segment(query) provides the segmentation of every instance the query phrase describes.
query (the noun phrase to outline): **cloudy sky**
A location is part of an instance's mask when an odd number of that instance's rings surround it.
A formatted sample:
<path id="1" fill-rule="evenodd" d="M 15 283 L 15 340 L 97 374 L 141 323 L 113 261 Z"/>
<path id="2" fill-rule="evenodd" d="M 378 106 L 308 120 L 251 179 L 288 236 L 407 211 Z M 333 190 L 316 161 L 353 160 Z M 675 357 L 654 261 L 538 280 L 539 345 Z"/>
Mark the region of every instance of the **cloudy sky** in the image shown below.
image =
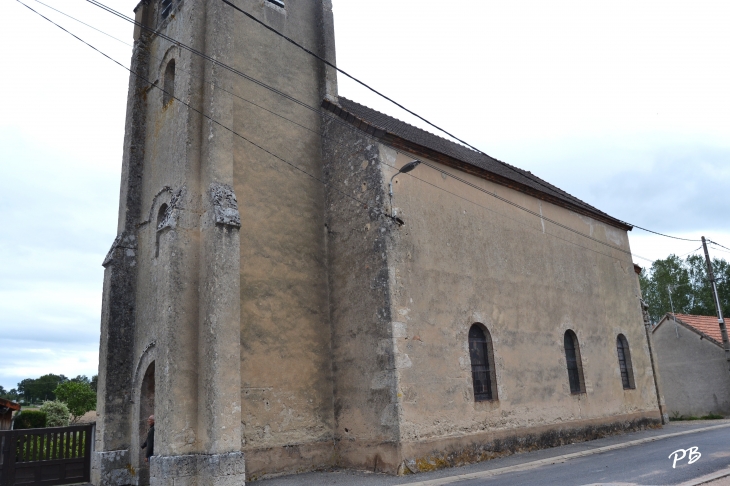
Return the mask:
<path id="1" fill-rule="evenodd" d="M 509 1 L 448 2 L 427 0 L 333 0 L 339 66 L 496 158 L 528 170 L 618 218 L 643 227 L 691 239 L 704 235 L 730 248 L 729 210 L 730 158 L 730 2 L 724 1 Z M 51 372 L 71 376 L 96 374 L 103 269 L 100 264 L 115 236 L 128 73 L 11 0 L 3 1 L 3 27 L 0 31 L 0 53 L 4 67 L 0 82 L 0 354 L 0 385 L 12 389 L 21 379 Z M 131 25 L 81 0 L 43 0 L 48 4 L 126 42 L 117 42 L 32 0 L 22 0 L 127 65 L 130 57 Z M 700 244 L 657 237 L 636 229 L 629 234 L 636 262 L 643 266 L 650 260 L 694 251 Z M 340 80 L 340 94 L 418 125 L 411 117 L 352 83 Z M 106 0 L 106 4 L 130 15 L 138 0 Z M 713 249 L 712 254 L 730 259 L 730 254 Z"/>

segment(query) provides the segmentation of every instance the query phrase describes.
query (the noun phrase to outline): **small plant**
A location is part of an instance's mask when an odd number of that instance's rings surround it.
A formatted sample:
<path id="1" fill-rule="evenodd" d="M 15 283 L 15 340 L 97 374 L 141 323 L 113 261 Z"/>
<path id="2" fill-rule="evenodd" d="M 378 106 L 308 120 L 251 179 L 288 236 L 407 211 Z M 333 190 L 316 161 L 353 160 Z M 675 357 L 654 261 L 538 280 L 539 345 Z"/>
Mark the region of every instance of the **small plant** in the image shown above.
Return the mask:
<path id="1" fill-rule="evenodd" d="M 42 428 L 46 427 L 47 416 L 45 412 L 32 410 L 21 411 L 16 417 L 14 424 L 14 429 L 23 429 Z"/>
<path id="2" fill-rule="evenodd" d="M 40 411 L 46 413 L 47 420 L 46 423 L 46 427 L 65 427 L 69 425 L 70 413 L 68 406 L 62 402 L 58 401 L 47 401 L 40 407 Z"/>
<path id="3" fill-rule="evenodd" d="M 724 419 L 724 416 L 712 413 L 709 414 L 701 417 L 702 420 L 711 420 Z"/>
<path id="4" fill-rule="evenodd" d="M 679 413 L 675 411 L 670 418 L 670 421 L 688 421 L 705 420 L 709 420 L 724 419 L 724 416 L 712 413 L 700 417 L 694 416 L 689 416 L 679 415 Z"/>

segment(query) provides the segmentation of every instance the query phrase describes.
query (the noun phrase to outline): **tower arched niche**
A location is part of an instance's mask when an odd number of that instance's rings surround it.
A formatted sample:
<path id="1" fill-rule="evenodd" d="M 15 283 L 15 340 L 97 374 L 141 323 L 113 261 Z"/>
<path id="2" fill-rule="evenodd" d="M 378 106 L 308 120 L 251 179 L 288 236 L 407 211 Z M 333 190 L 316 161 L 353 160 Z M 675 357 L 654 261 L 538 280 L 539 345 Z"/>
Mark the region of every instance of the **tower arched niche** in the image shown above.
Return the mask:
<path id="1" fill-rule="evenodd" d="M 141 449 L 140 445 L 145 442 L 148 429 L 147 422 L 148 417 L 155 414 L 155 400 L 156 378 L 155 368 L 156 356 L 156 342 L 154 341 L 145 347 L 137 363 L 133 384 L 134 420 L 132 426 L 132 452 L 132 465 L 138 472 L 139 486 L 149 485 L 149 464 L 145 463 L 145 450 Z"/>

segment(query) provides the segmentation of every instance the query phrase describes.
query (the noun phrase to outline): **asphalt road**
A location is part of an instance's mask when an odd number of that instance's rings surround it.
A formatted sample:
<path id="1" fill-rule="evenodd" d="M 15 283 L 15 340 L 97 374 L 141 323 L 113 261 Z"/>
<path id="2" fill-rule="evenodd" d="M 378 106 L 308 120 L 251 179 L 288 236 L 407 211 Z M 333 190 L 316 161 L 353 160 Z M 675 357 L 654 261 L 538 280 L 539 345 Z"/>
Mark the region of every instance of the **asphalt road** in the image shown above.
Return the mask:
<path id="1" fill-rule="evenodd" d="M 527 471 L 508 473 L 489 478 L 461 481 L 457 482 L 459 486 L 474 486 L 478 485 L 503 486 L 544 485 L 578 486 L 599 483 L 615 483 L 649 485 L 676 485 L 704 475 L 730 467 L 730 427 L 683 436 L 670 438 L 617 450 L 569 460 L 565 462 L 541 467 Z M 701 455 L 693 464 L 689 464 L 688 458 L 677 461 L 676 466 L 672 468 L 673 460 L 668 457 L 677 449 L 688 449 L 695 446 Z"/>
<path id="2" fill-rule="evenodd" d="M 585 452 L 609 446 L 616 446 L 632 440 L 643 439 L 723 424 L 730 424 L 728 420 L 701 422 L 675 422 L 659 430 L 648 430 L 506 457 L 468 466 L 402 477 L 343 470 L 309 473 L 257 481 L 253 484 L 264 486 L 297 486 L 302 485 L 335 486 L 377 486 L 416 485 L 420 482 L 438 480 L 439 484 L 452 484 L 456 486 L 495 485 L 574 485 L 611 484 L 634 485 L 676 485 L 730 467 L 730 426 L 662 439 L 641 444 L 566 460 L 561 455 Z M 536 461 L 542 461 L 548 464 L 517 472 L 508 472 L 484 478 L 464 480 L 453 476 L 480 473 L 508 467 L 527 465 Z M 690 465 L 687 458 L 677 461 L 676 467 L 672 468 L 671 453 L 679 449 L 686 449 L 697 446 L 700 458 Z"/>

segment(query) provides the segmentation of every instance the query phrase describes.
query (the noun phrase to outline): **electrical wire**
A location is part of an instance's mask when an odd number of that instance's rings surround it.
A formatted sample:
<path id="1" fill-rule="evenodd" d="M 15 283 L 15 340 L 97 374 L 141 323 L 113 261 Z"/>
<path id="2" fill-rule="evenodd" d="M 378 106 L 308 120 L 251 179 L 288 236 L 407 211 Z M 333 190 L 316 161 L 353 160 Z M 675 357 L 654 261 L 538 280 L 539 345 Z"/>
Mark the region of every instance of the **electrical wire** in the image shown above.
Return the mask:
<path id="1" fill-rule="evenodd" d="M 641 230 L 661 236 L 678 240 L 693 242 L 699 242 L 702 240 L 700 239 L 689 239 L 678 237 L 673 236 L 665 234 L 651 230 L 635 225 L 632 224 L 633 227 Z"/>
<path id="2" fill-rule="evenodd" d="M 584 237 L 591 239 L 596 242 L 603 244 L 611 248 L 650 262 L 653 262 L 650 259 L 634 254 L 628 251 L 602 241 L 568 227 L 528 209 L 499 196 L 494 193 L 485 190 L 471 183 L 453 175 L 443 171 L 433 165 L 426 163 L 427 166 L 441 173 L 451 177 L 476 189 L 523 210 L 543 220 L 548 221 L 560 227 Z M 350 198 L 367 207 L 366 203 L 343 192 L 326 182 L 321 180 L 296 166 L 243 136 L 228 128 L 175 97 L 175 99 L 203 116 L 245 140 L 258 148 L 322 183 L 327 186 L 332 187 L 337 191 Z M 28 8 L 55 25 L 119 65 L 123 67 L 131 73 L 139 77 L 148 83 L 154 85 L 150 81 L 138 75 L 127 68 L 117 61 L 76 36 L 59 25 L 24 4 Z M 417 177 L 412 174 L 408 174 L 416 179 L 446 192 L 494 213 L 511 220 L 517 221 L 498 212 L 455 194 Z M 263 107 L 232 93 L 228 91 L 224 90 L 228 93 L 254 105 L 270 113 L 280 117 L 312 132 L 317 133 L 313 130 Z M 575 245 L 612 258 L 616 258 L 614 257 L 597 251 L 560 237 L 552 233 L 546 232 L 550 235 Z M 94 29 L 97 29 L 69 15 L 50 7 L 53 10 Z M 348 123 L 343 122 L 346 127 L 360 131 Z M 395 170 L 395 167 L 381 161 L 385 165 Z M 341 121 L 339 117 L 333 116 L 334 120 Z M 45 6 L 49 7 L 41 1 L 35 0 Z M 382 211 L 378 211 L 388 217 L 391 217 Z M 398 152 L 407 155 L 411 155 L 398 150 Z M 121 42 L 124 42 L 112 36 L 109 36 Z M 175 42 L 174 39 L 172 41 L 179 45 L 180 43 Z M 164 92 L 164 90 L 155 85 Z M 124 18 L 123 14 L 119 15 Z M 270 88 L 267 84 L 265 87 Z"/>
<path id="3" fill-rule="evenodd" d="M 229 66 L 219 63 L 214 59 L 167 36 L 156 30 L 152 29 L 137 21 L 95 0 L 86 0 L 91 4 L 129 22 L 158 36 L 205 58 L 214 63 L 261 85 L 258 81 L 248 77 Z M 533 177 L 529 172 L 519 170 L 511 165 L 490 156 L 474 147 L 433 125 L 436 128 L 459 141 L 467 145 L 472 149 L 481 154 L 492 159 L 525 178 L 529 179 L 551 192 L 570 199 L 580 204 L 586 204 L 577 198 L 546 183 L 538 178 Z M 267 26 L 245 12 L 232 5 L 231 6 L 240 11 L 255 21 L 269 30 L 285 38 L 286 40 L 303 49 L 307 52 L 326 62 L 318 56 L 289 38 L 274 29 Z M 394 103 L 398 106 L 420 118 L 430 124 L 431 123 L 416 114 L 406 109 L 394 101 L 378 92 L 374 91 L 377 94 Z M 287 96 L 274 88 L 268 87 L 278 95 Z M 332 65 L 336 69 L 349 77 L 351 76 Z M 298 101 L 300 105 L 304 106 L 303 102 Z M 292 96 L 291 101 L 297 102 Z M 312 109 L 318 110 L 318 108 L 309 107 Z"/>
<path id="4" fill-rule="evenodd" d="M 148 27 L 125 15 L 95 0 L 88 0 L 86 1 L 112 14 L 146 30 L 187 50 L 192 53 L 202 57 L 216 65 L 221 67 L 275 93 L 308 109 L 320 113 L 320 114 L 325 112 L 319 108 L 315 108 L 267 84 L 217 60 L 199 51 L 157 31 Z M 301 48 L 312 55 L 317 56 L 304 47 L 272 28 L 264 24 L 253 16 L 224 0 L 223 1 L 255 21 L 269 30 L 282 36 L 288 41 Z M 671 236 L 628 223 L 625 224 L 652 233 L 662 236 L 679 240 L 688 241 L 702 241 L 698 239 L 694 240 Z M 510 165 L 495 159 L 493 159 L 522 175 L 528 176 Z M 554 188 L 547 186 L 540 181 L 530 178 L 532 180 L 547 188 L 552 192 L 556 192 Z M 624 251 L 619 248 L 599 240 L 596 240 L 607 246 Z M 566 195 L 575 200 L 580 201 L 576 198 L 564 192 L 563 196 Z M 583 233 L 578 232 L 578 234 L 591 238 Z M 473 149 L 478 152 L 487 155 L 477 149 Z M 410 177 L 415 177 L 413 174 L 409 173 Z M 261 107 L 263 110 L 270 111 L 265 108 Z M 337 68 L 333 64 L 332 68 Z M 348 76 L 350 74 L 342 73 Z M 334 117 L 339 120 L 340 117 Z M 291 120 L 281 117 L 289 121 Z M 293 122 L 300 126 L 297 122 Z"/>
<path id="5" fill-rule="evenodd" d="M 243 101 L 259 108 L 273 115 L 283 119 L 308 131 L 318 134 L 320 133 L 280 114 L 266 108 L 256 103 L 237 94 L 227 90 L 214 81 L 210 81 L 211 85 Z M 33 0 L 36 2 L 52 10 L 94 30 L 99 32 L 130 47 L 133 47 L 133 45 L 92 26 L 72 16 L 46 4 L 39 0 Z M 183 72 L 188 74 L 192 77 L 198 76 L 192 72 L 176 66 L 176 69 L 180 69 Z M 161 62 L 163 58 L 151 55 L 149 56 Z"/>
<path id="6" fill-rule="evenodd" d="M 526 178 L 545 188 L 551 192 L 559 194 L 564 197 L 566 196 L 573 200 L 582 204 L 586 204 L 577 198 L 556 188 L 526 171 L 521 170 L 505 162 L 490 156 L 481 150 L 462 139 L 443 129 L 414 112 L 406 108 L 402 105 L 391 98 L 374 89 L 362 81 L 349 74 L 315 53 L 279 31 L 267 25 L 249 13 L 236 6 L 228 0 L 220 0 L 225 4 L 244 15 L 266 29 L 281 37 L 290 43 L 329 66 L 393 104 L 452 138 L 460 142 L 469 148 L 482 155 L 488 157 L 521 176 Z"/>
<path id="7" fill-rule="evenodd" d="M 724 250 L 717 248 L 713 247 L 713 250 L 716 251 L 727 254 L 730 254 L 730 251 Z"/>
<path id="8" fill-rule="evenodd" d="M 174 99 L 205 118 L 218 125 L 275 158 L 283 162 L 302 173 L 330 188 L 361 205 L 365 209 L 371 209 L 386 217 L 391 218 L 391 216 L 375 207 L 370 207 L 367 203 L 344 192 L 311 174 L 247 138 L 209 116 L 203 113 L 171 94 L 167 92 L 161 87 L 140 75 L 105 53 L 82 39 L 47 17 L 38 12 L 20 0 L 15 0 L 24 6 L 58 28 L 65 32 L 124 69 L 152 86 L 169 95 Z M 551 233 L 547 233 L 550 235 L 574 245 L 614 259 L 618 259 L 611 255 L 597 251 Z M 489 208 L 484 208 L 499 215 L 500 213 Z M 619 248 L 614 248 L 622 251 L 626 251 Z"/>
<path id="9" fill-rule="evenodd" d="M 333 189 L 348 198 L 353 200 L 366 209 L 372 209 L 389 218 L 388 214 L 376 207 L 371 207 L 365 202 L 340 190 L 294 164 L 286 160 L 237 132 L 198 110 L 166 90 L 142 76 L 84 40 L 74 34 L 52 20 L 38 12 L 20 0 L 15 0 L 19 3 L 60 29 L 73 37 L 108 59 L 142 80 L 151 86 L 155 87 L 175 100 L 217 125 L 242 139 L 255 147 L 308 176 L 313 179 Z"/>
<path id="10" fill-rule="evenodd" d="M 436 129 L 476 151 L 483 154 L 480 150 L 438 126 L 382 93 L 378 91 L 362 81 L 341 69 L 331 62 L 320 56 L 294 40 L 275 29 L 267 25 L 249 13 L 241 9 L 228 0 L 220 0 L 225 4 L 247 17 L 266 29 L 281 37 L 293 45 L 319 60 L 330 67 L 386 100 Z"/>
<path id="11" fill-rule="evenodd" d="M 696 252 L 702 249 L 703 247 L 701 246 L 696 249 L 684 254 L 677 257 L 678 258 L 684 258 L 684 257 Z"/>
<path id="12" fill-rule="evenodd" d="M 33 0 L 36 2 L 54 11 L 88 27 L 100 33 L 117 41 L 130 47 L 133 47 L 133 45 L 108 33 L 105 32 L 68 14 L 61 11 L 39 0 Z"/>
<path id="13" fill-rule="evenodd" d="M 708 239 L 707 241 L 710 243 L 725 249 L 726 250 L 730 250 L 730 248 L 728 248 L 714 241 Z"/>

